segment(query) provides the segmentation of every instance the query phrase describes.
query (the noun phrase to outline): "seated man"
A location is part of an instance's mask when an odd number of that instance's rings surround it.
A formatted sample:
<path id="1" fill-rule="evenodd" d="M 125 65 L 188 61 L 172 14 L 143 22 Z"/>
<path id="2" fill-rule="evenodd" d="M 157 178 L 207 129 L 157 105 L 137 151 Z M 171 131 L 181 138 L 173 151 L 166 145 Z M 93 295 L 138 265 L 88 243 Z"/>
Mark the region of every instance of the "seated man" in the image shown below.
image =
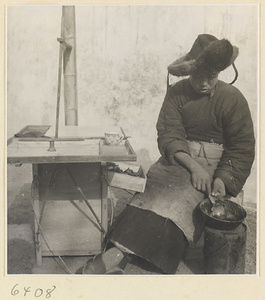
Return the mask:
<path id="1" fill-rule="evenodd" d="M 219 40 L 212 35 L 202 34 L 197 38 L 188 54 L 172 63 L 168 68 L 169 73 L 175 76 L 190 76 L 181 80 L 168 89 L 157 121 L 158 145 L 161 155 L 157 162 L 151 166 L 147 175 L 147 183 L 145 192 L 135 194 L 131 201 L 115 221 L 111 227 L 106 237 L 109 246 L 105 252 L 98 255 L 76 273 L 91 274 L 106 273 L 126 256 L 127 252 L 145 259 L 161 269 L 161 273 L 175 274 L 187 246 L 196 244 L 202 232 L 203 223 L 197 209 L 198 203 L 211 195 L 228 195 L 236 197 L 241 190 L 250 172 L 254 158 L 255 141 L 252 120 L 247 101 L 237 88 L 218 79 L 219 73 L 235 62 L 239 50 L 226 39 Z"/>

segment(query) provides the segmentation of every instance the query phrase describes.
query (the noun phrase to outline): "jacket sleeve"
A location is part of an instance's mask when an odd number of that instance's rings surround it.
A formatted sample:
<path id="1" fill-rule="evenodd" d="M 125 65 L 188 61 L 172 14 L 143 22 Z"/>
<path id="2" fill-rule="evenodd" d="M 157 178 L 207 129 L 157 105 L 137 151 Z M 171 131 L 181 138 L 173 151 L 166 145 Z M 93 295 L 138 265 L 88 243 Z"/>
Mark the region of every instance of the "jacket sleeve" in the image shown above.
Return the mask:
<path id="1" fill-rule="evenodd" d="M 255 150 L 255 140 L 252 120 L 247 101 L 237 89 L 237 93 L 232 97 L 235 99 L 227 99 L 230 103 L 228 110 L 224 111 L 222 120 L 225 140 L 224 151 L 220 161 L 215 172 L 214 177 L 219 177 L 224 183 L 227 189 L 227 193 L 235 197 L 241 190 L 249 174 L 254 160 Z"/>
<path id="2" fill-rule="evenodd" d="M 189 151 L 186 139 L 186 133 L 182 121 L 181 112 L 182 102 L 178 95 L 178 93 L 174 92 L 174 86 L 168 90 L 161 108 L 156 126 L 158 135 L 158 147 L 160 152 L 163 157 L 167 158 L 172 165 L 176 164 L 174 158 L 174 154 L 180 151 L 185 152 L 189 154 Z"/>

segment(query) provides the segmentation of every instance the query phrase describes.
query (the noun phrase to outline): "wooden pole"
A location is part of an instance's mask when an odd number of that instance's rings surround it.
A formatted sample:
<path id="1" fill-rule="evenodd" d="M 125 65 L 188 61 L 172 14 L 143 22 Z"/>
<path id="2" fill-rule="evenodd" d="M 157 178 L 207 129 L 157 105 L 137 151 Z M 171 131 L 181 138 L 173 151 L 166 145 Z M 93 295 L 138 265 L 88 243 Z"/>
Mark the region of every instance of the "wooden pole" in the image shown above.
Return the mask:
<path id="1" fill-rule="evenodd" d="M 63 39 L 67 45 L 69 45 L 72 47 L 66 47 L 63 57 L 64 63 L 64 95 L 65 117 L 65 125 L 78 125 L 78 109 L 77 92 L 76 57 L 76 37 L 75 14 L 75 6 L 63 6 L 62 11 L 64 28 L 63 29 Z"/>
<path id="2" fill-rule="evenodd" d="M 58 138 L 59 122 L 60 103 L 61 91 L 61 80 L 62 66 L 63 48 L 63 44 L 61 43 L 60 42 L 59 59 L 58 76 L 58 81 L 57 94 L 57 98 L 56 115 L 56 121 L 55 134 L 55 138 Z M 61 23 L 61 38 L 63 35 L 63 18 L 62 16 Z"/>

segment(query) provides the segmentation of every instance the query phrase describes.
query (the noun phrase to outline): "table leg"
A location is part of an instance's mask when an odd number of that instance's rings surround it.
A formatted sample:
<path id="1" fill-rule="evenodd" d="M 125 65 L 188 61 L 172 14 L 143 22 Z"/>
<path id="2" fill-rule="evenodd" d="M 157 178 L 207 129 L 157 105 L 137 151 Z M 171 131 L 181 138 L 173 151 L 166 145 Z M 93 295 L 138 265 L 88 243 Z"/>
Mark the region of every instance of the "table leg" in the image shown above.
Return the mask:
<path id="1" fill-rule="evenodd" d="M 40 212 L 40 207 L 39 190 L 38 185 L 39 187 L 38 180 L 38 165 L 36 164 L 32 164 L 32 172 L 33 176 L 32 189 L 32 195 L 33 207 L 35 215 L 35 239 L 34 241 L 36 254 L 37 264 L 40 265 L 42 264 L 41 242 L 41 237 L 39 228 Z"/>
<path id="2" fill-rule="evenodd" d="M 103 228 L 107 233 L 108 227 L 108 198 L 107 200 L 108 195 L 108 191 L 107 174 L 107 163 L 105 162 L 101 162 L 101 223 Z M 102 251 L 104 248 L 104 240 L 105 234 L 102 233 L 101 237 L 102 239 Z"/>

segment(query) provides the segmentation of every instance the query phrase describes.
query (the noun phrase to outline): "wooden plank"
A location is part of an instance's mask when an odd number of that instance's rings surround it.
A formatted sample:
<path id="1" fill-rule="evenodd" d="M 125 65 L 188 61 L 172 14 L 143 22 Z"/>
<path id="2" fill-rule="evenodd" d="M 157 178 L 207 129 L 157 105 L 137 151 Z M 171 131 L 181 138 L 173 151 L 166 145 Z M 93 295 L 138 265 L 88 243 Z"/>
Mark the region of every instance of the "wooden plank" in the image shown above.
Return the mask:
<path id="1" fill-rule="evenodd" d="M 9 145 L 7 149 L 7 154 L 8 158 L 17 157 L 25 158 L 28 157 L 46 157 L 69 156 L 77 156 L 75 157 L 84 156 L 94 156 L 99 155 L 99 140 L 86 140 L 82 141 L 55 141 L 54 144 L 56 151 L 52 152 L 48 151 L 50 145 L 50 141 L 34 141 L 30 142 L 18 141 Z"/>
<path id="2" fill-rule="evenodd" d="M 22 157 L 15 157 L 17 156 L 7 158 L 7 163 L 12 164 L 16 164 L 16 163 L 20 164 L 31 163 L 35 164 L 44 163 L 70 163 L 85 162 L 83 163 L 92 162 L 98 162 L 105 161 L 109 162 L 114 161 L 136 161 L 137 157 L 133 155 L 121 156 L 105 156 L 107 155 L 100 156 L 102 155 L 88 156 L 84 155 L 84 156 L 51 156 L 47 157 L 39 156 L 32 157 L 34 156 Z"/>
<path id="3" fill-rule="evenodd" d="M 108 229 L 108 198 L 107 200 L 108 195 L 108 191 L 107 172 L 107 164 L 104 162 L 102 162 L 101 165 L 101 224 L 103 228 L 107 233 Z M 102 252 L 104 248 L 105 247 L 104 242 L 105 235 L 103 233 L 101 237 L 102 247 Z"/>
<path id="4" fill-rule="evenodd" d="M 56 149 L 56 153 L 53 154 L 49 152 L 47 152 L 50 146 L 50 140 L 38 141 L 31 140 L 29 141 L 23 141 L 18 140 L 16 143 L 11 144 L 8 148 L 8 157 L 14 153 L 18 153 L 22 156 L 32 155 L 33 156 L 41 155 L 45 156 L 58 155 L 75 155 L 77 156 L 86 154 L 87 155 L 99 155 L 99 140 L 85 140 L 77 141 L 79 140 L 73 141 L 64 141 L 60 140 L 58 141 L 54 141 L 54 145 Z"/>
<path id="5" fill-rule="evenodd" d="M 104 145 L 104 143 L 101 147 L 100 151 L 101 155 L 122 156 L 128 155 L 128 149 L 124 146 L 126 145 L 118 145 L 114 146 Z"/>
<path id="6" fill-rule="evenodd" d="M 47 244 L 42 240 L 41 246 L 43 255 L 88 255 L 93 253 L 96 254 L 101 250 L 101 232 L 90 223 L 88 219 L 83 216 L 69 201 L 57 201 L 47 200 L 42 220 L 41 228 Z M 100 212 L 101 208 L 99 200 L 95 200 L 90 202 L 100 219 Z M 93 216 L 84 202 L 83 200 L 82 202 L 78 202 L 78 206 L 90 216 L 93 218 Z M 48 249 L 52 249 L 52 252 Z"/>
<path id="7" fill-rule="evenodd" d="M 109 186 L 116 187 L 129 190 L 135 191 L 143 193 L 145 189 L 146 181 L 147 179 L 143 171 L 142 167 L 140 167 L 140 172 L 141 176 L 140 177 L 136 176 L 131 176 L 126 174 L 109 171 L 108 174 L 108 182 Z M 127 166 L 130 167 L 130 165 Z"/>
<path id="8" fill-rule="evenodd" d="M 50 145 L 48 139 L 47 141 L 29 142 L 30 141 L 24 142 L 16 138 L 9 139 L 9 144 L 7 147 L 7 163 L 59 163 L 90 162 L 113 161 L 136 161 L 137 157 L 128 140 L 124 141 L 124 145 L 114 146 L 108 146 L 104 145 L 104 138 L 97 138 L 98 135 L 104 135 L 103 129 L 98 127 L 89 127 L 65 126 L 63 130 L 65 130 L 64 134 L 59 138 L 83 138 L 86 140 L 80 141 L 55 141 L 55 147 L 56 151 L 47 151 Z M 47 132 L 50 137 L 52 132 L 50 130 Z M 40 128 L 37 124 L 35 128 Z M 69 127 L 67 131 L 65 127 Z"/>
<path id="9" fill-rule="evenodd" d="M 65 256 L 88 256 L 93 255 L 93 256 L 102 252 L 100 248 L 93 247 L 93 245 L 89 244 L 89 248 L 81 250 L 62 250 L 56 251 L 56 255 Z M 42 256 L 45 257 L 50 257 L 55 255 L 48 250 L 43 250 L 42 252 Z"/>
<path id="10" fill-rule="evenodd" d="M 89 162 L 112 161 L 136 161 L 136 154 L 129 153 L 125 146 L 109 146 L 104 149 L 100 149 L 99 142 L 101 140 L 90 140 L 69 142 L 57 141 L 55 143 L 55 147 L 57 151 L 53 152 L 47 151 L 49 148 L 49 142 L 19 142 L 16 138 L 7 148 L 7 163 L 47 163 L 80 162 Z"/>
<path id="11" fill-rule="evenodd" d="M 82 163 L 66 164 L 39 164 L 39 175 L 40 181 L 39 183 L 40 199 L 67 200 L 83 200 L 83 198 L 79 191 L 77 190 L 76 186 L 68 172 L 67 169 L 70 171 L 76 183 L 81 189 L 87 199 L 100 199 L 101 191 L 101 184 L 100 180 L 101 172 L 101 168 L 100 163 Z M 48 186 L 49 180 L 54 171 L 54 174 L 49 188 Z"/>
<path id="12" fill-rule="evenodd" d="M 54 141 L 52 142 L 59 141 L 63 142 L 67 141 L 71 142 L 76 141 L 83 141 L 86 139 L 82 138 L 54 138 L 45 137 L 41 138 L 20 138 L 19 137 L 18 142 L 49 142 Z"/>
<path id="13" fill-rule="evenodd" d="M 39 192 L 38 185 L 39 187 L 38 176 L 38 165 L 33 164 L 32 167 L 33 180 L 32 185 L 32 198 L 34 211 L 35 217 L 35 229 L 34 227 L 35 236 L 34 240 L 37 263 L 39 265 L 43 264 L 42 263 L 41 242 L 41 235 L 39 230 L 40 210 Z"/>

